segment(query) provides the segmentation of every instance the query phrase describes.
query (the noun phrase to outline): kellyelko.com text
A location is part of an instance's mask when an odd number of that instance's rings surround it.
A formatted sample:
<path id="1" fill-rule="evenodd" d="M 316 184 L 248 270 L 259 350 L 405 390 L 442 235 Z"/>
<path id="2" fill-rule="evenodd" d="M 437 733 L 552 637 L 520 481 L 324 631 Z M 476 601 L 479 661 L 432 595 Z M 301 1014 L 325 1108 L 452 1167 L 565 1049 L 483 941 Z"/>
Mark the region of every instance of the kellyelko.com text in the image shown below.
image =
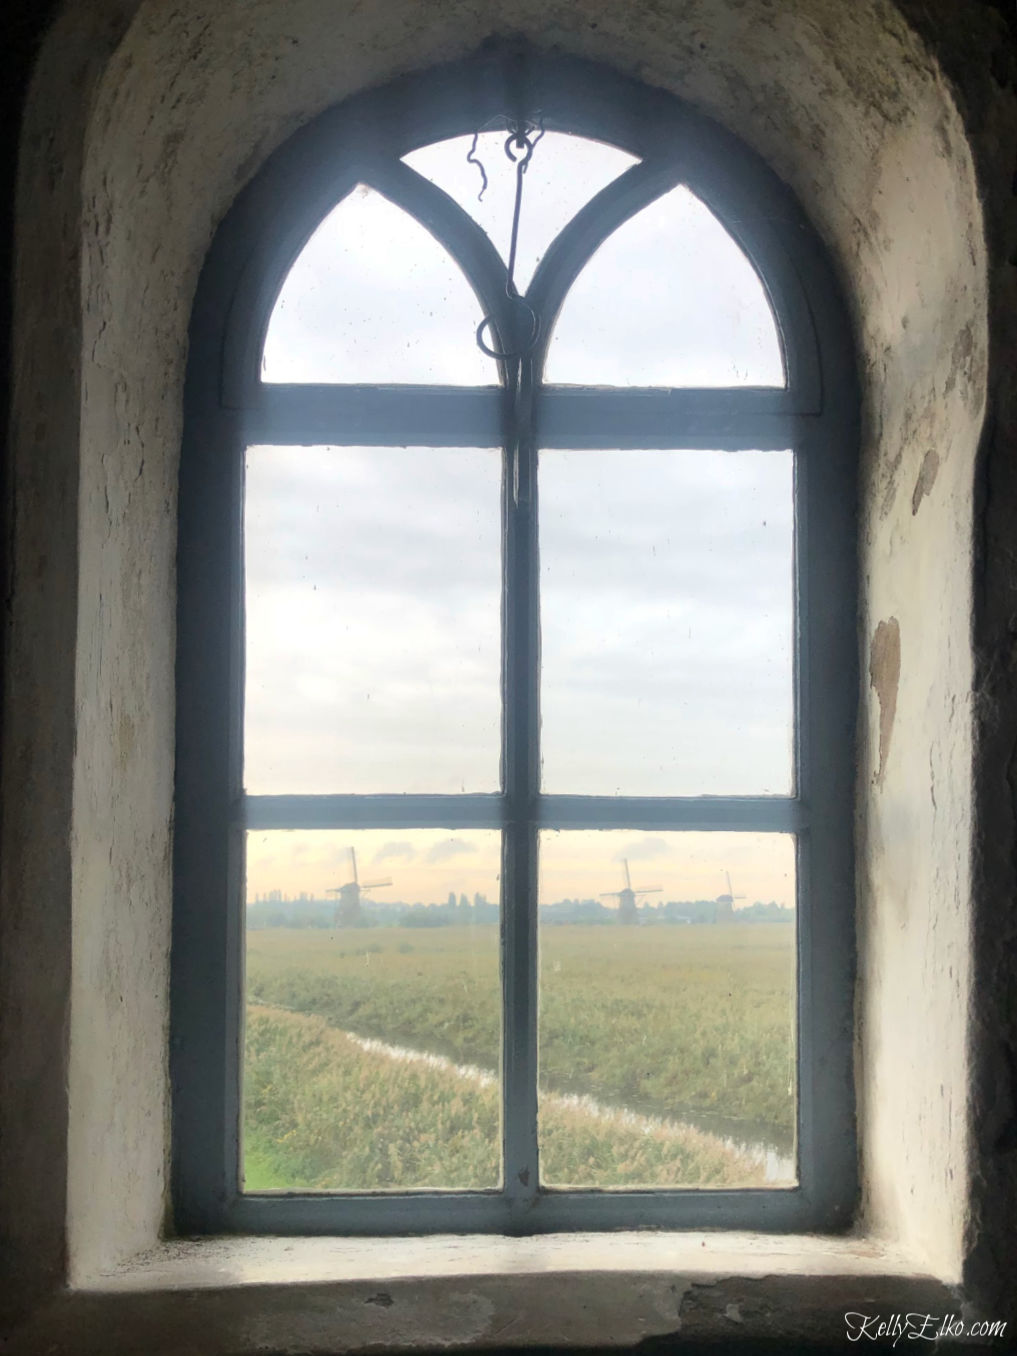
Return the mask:
<path id="1" fill-rule="evenodd" d="M 871 1315 L 855 1312 L 845 1312 L 847 1341 L 889 1341 L 894 1348 L 901 1339 L 934 1341 L 952 1338 L 1001 1337 L 1005 1335 L 1007 1324 L 1005 1320 L 983 1320 L 967 1323 L 957 1314 L 937 1315 L 915 1312 L 903 1314 Z"/>

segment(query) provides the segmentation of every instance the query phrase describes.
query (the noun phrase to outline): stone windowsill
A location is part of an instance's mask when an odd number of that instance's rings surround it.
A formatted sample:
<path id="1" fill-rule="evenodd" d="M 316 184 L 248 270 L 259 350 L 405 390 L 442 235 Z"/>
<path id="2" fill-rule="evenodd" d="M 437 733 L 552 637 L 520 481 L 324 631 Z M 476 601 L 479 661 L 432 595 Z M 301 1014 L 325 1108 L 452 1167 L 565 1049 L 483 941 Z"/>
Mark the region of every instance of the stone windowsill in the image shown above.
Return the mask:
<path id="1" fill-rule="evenodd" d="M 167 1242 L 110 1273 L 88 1278 L 63 1294 L 23 1328 L 10 1350 L 109 1356 L 144 1350 L 148 1356 L 336 1351 L 505 1347 L 530 1345 L 625 1346 L 658 1337 L 661 1351 L 685 1341 L 722 1342 L 726 1351 L 760 1340 L 842 1351 L 845 1336 L 844 1313 L 958 1312 L 961 1305 L 946 1284 L 922 1274 L 898 1249 L 863 1238 L 717 1233 L 630 1233 L 512 1238 L 486 1236 L 380 1239 L 226 1238 Z"/>

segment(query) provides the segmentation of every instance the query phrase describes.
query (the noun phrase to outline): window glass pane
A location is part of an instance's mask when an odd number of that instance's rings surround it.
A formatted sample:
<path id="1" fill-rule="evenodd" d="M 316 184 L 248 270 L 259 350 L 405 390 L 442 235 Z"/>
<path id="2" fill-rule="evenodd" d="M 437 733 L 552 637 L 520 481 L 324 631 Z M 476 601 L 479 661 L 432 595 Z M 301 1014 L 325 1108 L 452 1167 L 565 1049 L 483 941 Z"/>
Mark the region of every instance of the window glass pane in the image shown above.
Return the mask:
<path id="1" fill-rule="evenodd" d="M 499 833 L 491 831 L 374 830 L 355 832 L 251 832 L 247 838 L 246 1029 L 243 1081 L 243 1189 L 359 1190 L 433 1188 L 496 1188 L 500 1181 L 499 1008 Z"/>
<path id="2" fill-rule="evenodd" d="M 268 324 L 261 375 L 266 382 L 305 383 L 429 383 L 465 385 L 497 383 L 495 364 L 478 350 L 474 336 L 483 312 L 459 267 L 423 226 L 372 189 L 360 185 L 320 223 L 286 277 Z"/>
<path id="3" fill-rule="evenodd" d="M 499 787 L 500 673 L 500 452 L 475 449 L 251 447 L 247 454 L 245 509 L 246 605 L 245 783 L 250 792 L 273 793 L 494 791 Z"/>
<path id="4" fill-rule="evenodd" d="M 587 385 L 694 387 L 747 386 L 783 386 L 785 379 L 777 328 L 761 281 L 737 244 L 707 208 L 683 186 L 662 196 L 619 227 L 595 253 L 567 295 L 550 343 L 545 373 L 548 382 Z"/>
<path id="5" fill-rule="evenodd" d="M 543 1182 L 557 1186 L 779 1187 L 795 1184 L 795 844 L 791 836 L 741 833 L 657 833 L 577 831 L 540 834 L 539 1122 Z"/>
<path id="6" fill-rule="evenodd" d="M 644 795 L 789 794 L 793 786 L 793 458 L 791 452 L 641 451 L 554 451 L 540 453 L 541 646 L 543 789 L 555 793 Z"/>
<path id="7" fill-rule="evenodd" d="M 524 293 L 542 256 L 558 234 L 588 200 L 638 160 L 634 156 L 606 144 L 562 133 L 546 132 L 535 145 L 531 161 L 525 173 L 514 283 Z M 480 133 L 474 155 L 481 163 L 488 179 L 486 190 L 478 166 L 466 160 L 473 144 L 473 135 L 445 140 L 419 149 L 403 157 L 407 164 L 453 197 L 485 230 L 504 260 L 508 259 L 516 186 L 516 166 L 505 153 L 506 131 Z"/>

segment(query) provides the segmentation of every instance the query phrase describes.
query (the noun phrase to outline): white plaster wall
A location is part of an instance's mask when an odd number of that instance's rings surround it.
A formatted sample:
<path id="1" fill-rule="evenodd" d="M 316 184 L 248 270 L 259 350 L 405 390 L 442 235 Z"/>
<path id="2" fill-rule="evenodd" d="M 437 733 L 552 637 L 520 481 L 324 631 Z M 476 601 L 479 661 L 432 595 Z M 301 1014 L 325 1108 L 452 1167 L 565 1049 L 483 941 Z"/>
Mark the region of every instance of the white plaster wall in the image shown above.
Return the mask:
<path id="1" fill-rule="evenodd" d="M 972 792 L 972 657 L 969 625 L 972 603 L 972 458 L 984 416 L 987 339 L 985 285 L 980 242 L 962 230 L 974 196 L 969 164 L 935 154 L 943 133 L 927 103 L 897 135 L 896 154 L 876 181 L 875 204 L 882 238 L 909 240 L 905 268 L 889 253 L 883 287 L 873 297 L 866 324 L 867 358 L 874 366 L 872 420 L 880 442 L 864 463 L 862 552 L 864 685 L 869 683 L 870 644 L 878 623 L 895 617 L 900 633 L 900 677 L 895 720 L 881 780 L 879 776 L 879 701 L 874 690 L 868 706 L 860 806 L 860 997 L 861 1127 L 871 1168 L 865 1180 L 869 1224 L 887 1234 L 898 1232 L 943 1276 L 958 1279 L 962 1262 L 961 1233 L 967 1202 L 966 1178 Z"/>
<path id="2" fill-rule="evenodd" d="M 70 7 L 60 18 L 38 63 L 22 124 L 13 302 L 12 393 L 4 512 L 9 589 L 4 608 L 2 806 L 0 857 L 0 1180 L 4 1206 L 0 1220 L 0 1253 L 7 1283 L 0 1285 L 0 1308 L 61 1282 L 66 1270 L 66 1215 L 72 892 L 71 822 L 75 741 L 75 654 L 77 634 L 78 522 L 81 338 L 80 262 L 82 245 L 81 181 L 87 110 L 115 39 L 113 16 Z"/>
<path id="3" fill-rule="evenodd" d="M 886 777 L 874 790 L 867 752 L 862 775 L 862 1138 L 870 1159 L 865 1206 L 872 1225 L 928 1246 L 937 1269 L 956 1271 L 965 1201 L 963 1116 L 970 758 L 968 610 L 972 467 L 984 386 L 983 252 L 969 156 L 954 108 L 922 49 L 887 2 L 808 0 L 776 7 L 766 0 L 612 3 L 608 0 L 458 0 L 440 5 L 376 0 L 340 9 L 321 0 L 141 3 L 91 102 L 83 178 L 80 472 L 73 830 L 73 974 L 70 1057 L 69 1222 L 71 1271 L 83 1274 L 152 1243 L 165 1209 L 167 960 L 170 899 L 174 502 L 188 311 L 202 256 L 234 193 L 292 128 L 353 90 L 410 68 L 468 53 L 492 32 L 516 32 L 619 67 L 685 97 L 742 135 L 791 183 L 830 245 L 848 290 L 865 359 L 867 422 L 863 637 L 884 616 L 897 615 L 903 636 L 901 690 Z M 942 459 L 938 478 L 915 516 L 910 509 L 914 481 L 929 445 Z M 937 1070 L 916 1110 L 895 1079 L 926 1067 Z M 110 22 L 132 6 L 108 4 Z M 930 804 L 930 753 L 938 805 Z"/>

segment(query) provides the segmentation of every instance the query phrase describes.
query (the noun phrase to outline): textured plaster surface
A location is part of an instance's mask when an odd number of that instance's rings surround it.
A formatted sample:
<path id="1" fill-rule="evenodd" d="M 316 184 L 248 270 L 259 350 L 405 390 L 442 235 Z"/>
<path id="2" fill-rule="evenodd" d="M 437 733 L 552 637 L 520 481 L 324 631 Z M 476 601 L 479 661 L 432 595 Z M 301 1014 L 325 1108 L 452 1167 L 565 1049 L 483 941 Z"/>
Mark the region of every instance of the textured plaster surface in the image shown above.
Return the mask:
<path id="1" fill-rule="evenodd" d="M 873 275 L 863 342 L 868 371 L 870 436 L 863 461 L 861 533 L 862 634 L 876 638 L 862 672 L 888 659 L 877 623 L 893 617 L 898 634 L 899 666 L 891 741 L 885 703 L 871 704 L 861 734 L 859 841 L 859 998 L 860 1128 L 868 1163 L 863 1212 L 875 1229 L 908 1238 L 942 1275 L 960 1275 L 967 1209 L 967 1017 L 970 986 L 972 667 L 970 636 L 974 457 L 983 420 L 987 354 L 983 249 L 971 203 L 976 195 L 970 158 L 956 148 L 956 128 L 926 110 L 916 123 L 894 133 L 895 154 L 875 173 L 872 232 L 892 243 L 881 276 Z M 914 513 L 914 491 L 931 448 L 940 462 L 934 484 Z"/>
<path id="2" fill-rule="evenodd" d="M 71 6 L 48 40 L 28 112 L 20 192 L 19 343 L 14 398 L 14 591 L 7 624 L 5 887 L 4 1127 L 28 1173 L 8 1160 L 7 1234 L 28 1271 L 59 1273 L 66 1245 L 71 1275 L 89 1276 L 154 1243 L 165 1215 L 167 959 L 170 899 L 174 502 L 188 314 L 201 259 L 234 194 L 293 128 L 359 87 L 469 52 L 493 32 L 524 32 L 536 43 L 605 61 L 687 98 L 751 143 L 794 188 L 831 248 L 854 314 L 864 387 L 861 673 L 869 675 L 869 641 L 881 619 L 898 619 L 902 654 L 893 731 L 881 770 L 878 703 L 862 695 L 859 822 L 859 1099 L 867 1228 L 911 1247 L 938 1275 L 955 1278 L 970 1248 L 986 1285 L 1001 1274 L 1002 1210 L 1013 1195 L 1013 1020 L 1001 1025 L 1006 979 L 1000 948 L 974 952 L 990 996 L 974 1018 L 987 1116 L 969 1162 L 968 1050 L 971 989 L 972 659 L 970 638 L 974 461 L 989 378 L 995 403 L 977 613 L 982 774 L 975 798 L 996 836 L 979 835 L 979 890 L 1014 885 L 1017 718 L 1012 712 L 1017 595 L 1009 533 L 1017 504 L 1012 438 L 1017 415 L 1004 361 L 1015 353 L 1012 206 L 994 185 L 1013 146 L 1013 73 L 985 89 L 983 34 L 999 34 L 984 5 L 932 5 L 950 19 L 967 133 L 929 50 L 888 0 L 825 0 L 607 4 L 607 0 L 420 3 L 372 0 L 340 10 L 320 1 L 160 4 L 93 0 Z M 976 171 L 989 204 L 995 346 L 989 368 L 983 242 Z M 937 40 L 926 5 L 912 16 Z"/>
<path id="3" fill-rule="evenodd" d="M 975 161 L 989 247 L 990 405 L 981 454 L 976 519 L 973 627 L 975 666 L 975 842 L 971 950 L 973 970 L 969 1036 L 971 1055 L 971 1196 L 965 1252 L 965 1282 L 988 1312 L 1017 1313 L 1017 1270 L 1013 1265 L 1014 1222 L 1017 1217 L 1017 788 L 1017 558 L 1013 546 L 1017 521 L 1017 212 L 1017 10 L 1005 0 L 987 6 L 972 24 L 970 7 L 908 0 L 908 8 L 939 49 L 944 70 L 954 83 Z"/>
<path id="4" fill-rule="evenodd" d="M 66 1211 L 72 880 L 71 824 L 75 705 L 74 649 L 77 623 L 78 544 L 77 495 L 80 406 L 80 188 L 84 133 L 83 124 L 61 117 L 68 106 L 85 106 L 113 46 L 107 31 L 112 16 L 79 9 L 61 22 L 55 60 L 40 64 L 23 128 L 19 199 L 32 205 L 37 218 L 29 242 L 18 242 L 13 300 L 14 324 L 21 341 L 12 346 L 10 450 L 6 481 L 2 798 L 3 832 L 0 865 L 0 1178 L 6 1208 L 0 1213 L 0 1252 L 8 1271 L 0 1298 L 26 1298 L 64 1275 L 67 1249 L 61 1222 Z"/>

